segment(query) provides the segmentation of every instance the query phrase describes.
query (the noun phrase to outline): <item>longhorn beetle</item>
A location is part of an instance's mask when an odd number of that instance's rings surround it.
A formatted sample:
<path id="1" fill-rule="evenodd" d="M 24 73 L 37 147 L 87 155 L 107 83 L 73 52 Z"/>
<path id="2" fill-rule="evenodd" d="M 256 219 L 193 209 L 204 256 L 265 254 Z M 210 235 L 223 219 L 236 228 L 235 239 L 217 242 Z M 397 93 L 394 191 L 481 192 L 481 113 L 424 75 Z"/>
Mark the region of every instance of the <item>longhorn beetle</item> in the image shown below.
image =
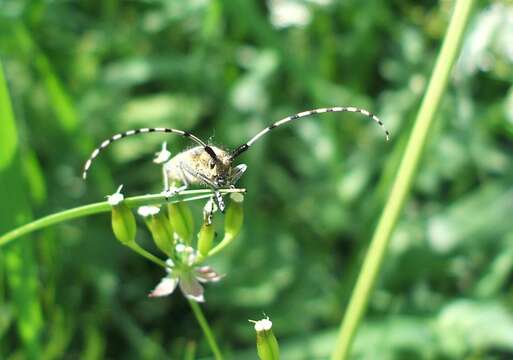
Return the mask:
<path id="1" fill-rule="evenodd" d="M 197 184 L 209 187 L 215 192 L 212 199 L 220 211 L 224 212 L 225 207 L 223 199 L 218 189 L 225 187 L 233 187 L 248 167 L 244 164 L 233 166 L 235 159 L 247 150 L 260 138 L 272 130 L 289 122 L 314 115 L 333 112 L 346 112 L 359 113 L 372 119 L 384 130 L 386 139 L 388 142 L 390 133 L 379 118 L 367 110 L 355 107 L 331 107 L 329 108 L 322 108 L 306 111 L 289 116 L 273 123 L 259 132 L 247 142 L 239 146 L 230 152 L 215 146 L 207 144 L 189 132 L 170 128 L 142 128 L 128 131 L 114 135 L 101 143 L 99 147 L 94 150 L 85 164 L 82 176 L 85 180 L 94 159 L 107 147 L 112 143 L 125 137 L 139 134 L 155 132 L 176 134 L 190 139 L 198 145 L 176 155 L 169 160 L 165 159 L 163 168 L 164 184 L 163 194 L 168 198 L 184 190 L 191 184 Z M 180 182 L 182 186 L 171 189 L 170 183 Z"/>

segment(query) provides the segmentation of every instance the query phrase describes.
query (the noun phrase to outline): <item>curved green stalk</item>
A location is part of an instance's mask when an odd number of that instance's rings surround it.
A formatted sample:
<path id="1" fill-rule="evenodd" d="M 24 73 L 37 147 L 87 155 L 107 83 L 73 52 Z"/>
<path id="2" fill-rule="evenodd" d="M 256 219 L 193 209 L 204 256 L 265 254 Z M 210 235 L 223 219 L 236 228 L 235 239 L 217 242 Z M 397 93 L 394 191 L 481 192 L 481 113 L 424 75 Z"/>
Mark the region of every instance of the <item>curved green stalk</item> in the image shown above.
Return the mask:
<path id="1" fill-rule="evenodd" d="M 22 236 L 49 226 L 66 221 L 99 213 L 112 211 L 112 206 L 106 201 L 78 207 L 49 215 L 15 229 L 5 234 L 0 237 L 0 247 Z M 124 203 L 130 208 L 151 204 L 184 202 L 210 198 L 213 194 L 212 190 L 205 189 L 184 191 L 174 197 L 168 201 L 162 194 L 156 194 L 132 197 L 124 199 Z M 214 355 L 217 360 L 223 360 L 222 356 L 212 331 L 200 307 L 196 302 L 189 300 L 190 305 L 197 320 Z M 141 247 L 135 243 L 127 246 L 150 261 L 162 267 L 166 268 L 166 263 Z M 219 191 L 224 194 L 238 192 L 245 192 L 245 189 L 223 189 Z"/>
<path id="2" fill-rule="evenodd" d="M 209 326 L 207 321 L 198 303 L 191 300 L 188 300 L 189 303 L 197 320 L 201 327 L 203 331 L 209 345 L 213 353 L 216 360 L 222 360 L 223 358 L 214 336 L 212 331 Z"/>
<path id="3" fill-rule="evenodd" d="M 111 205 L 104 201 L 66 210 L 50 215 L 44 217 L 22 226 L 0 236 L 0 247 L 22 236 L 49 226 L 66 221 L 99 213 L 111 211 Z M 124 200 L 126 205 L 131 208 L 144 205 L 164 203 L 166 202 L 165 196 L 159 194 L 146 195 L 131 197 Z M 210 189 L 186 190 L 168 201 L 172 203 L 183 201 L 191 201 L 209 198 L 214 194 Z M 245 189 L 221 189 L 220 193 L 245 192 Z"/>
<path id="4" fill-rule="evenodd" d="M 343 321 L 340 328 L 331 360 L 346 359 L 349 353 L 354 336 L 367 306 L 373 286 L 379 273 L 389 241 L 411 186 L 422 152 L 425 147 L 429 130 L 442 95 L 447 85 L 450 71 L 457 57 L 462 40 L 464 29 L 469 17 L 474 0 L 457 0 L 443 44 L 411 134 L 403 155 L 399 168 L 386 204 L 372 239 Z"/>
<path id="5" fill-rule="evenodd" d="M 168 267 L 164 261 L 149 252 L 140 246 L 136 243 L 132 243 L 134 244 L 126 245 L 128 247 L 135 252 L 144 257 L 150 261 L 164 268 Z"/>

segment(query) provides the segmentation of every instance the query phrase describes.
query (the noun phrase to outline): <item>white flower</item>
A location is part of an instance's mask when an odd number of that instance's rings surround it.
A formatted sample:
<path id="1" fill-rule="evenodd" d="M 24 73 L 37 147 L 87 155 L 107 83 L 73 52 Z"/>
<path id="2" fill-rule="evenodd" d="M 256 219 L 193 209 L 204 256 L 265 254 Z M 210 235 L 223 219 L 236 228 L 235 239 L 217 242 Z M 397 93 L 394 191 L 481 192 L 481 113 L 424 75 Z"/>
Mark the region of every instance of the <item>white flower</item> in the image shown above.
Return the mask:
<path id="1" fill-rule="evenodd" d="M 170 259 L 166 260 L 167 270 L 167 274 L 149 295 L 151 297 L 160 297 L 170 295 L 178 285 L 186 298 L 199 302 L 204 302 L 204 290 L 201 283 L 212 282 L 218 282 L 222 277 L 209 266 L 193 266 L 197 256 L 193 248 L 179 244 L 176 247 L 176 252 L 179 259 L 180 263 L 176 264 Z"/>
<path id="2" fill-rule="evenodd" d="M 140 206 L 137 211 L 140 216 L 145 217 L 152 216 L 158 214 L 160 210 L 160 208 L 156 206 Z"/>
<path id="3" fill-rule="evenodd" d="M 259 332 L 262 331 L 267 331 L 271 329 L 272 327 L 272 322 L 271 322 L 269 317 L 267 317 L 264 319 L 256 321 L 250 320 L 249 321 L 255 324 L 254 327 L 255 331 Z"/>
<path id="4" fill-rule="evenodd" d="M 123 185 L 120 185 L 115 193 L 111 195 L 107 195 L 107 201 L 109 205 L 114 206 L 119 204 L 124 200 L 124 196 L 121 192 Z"/>

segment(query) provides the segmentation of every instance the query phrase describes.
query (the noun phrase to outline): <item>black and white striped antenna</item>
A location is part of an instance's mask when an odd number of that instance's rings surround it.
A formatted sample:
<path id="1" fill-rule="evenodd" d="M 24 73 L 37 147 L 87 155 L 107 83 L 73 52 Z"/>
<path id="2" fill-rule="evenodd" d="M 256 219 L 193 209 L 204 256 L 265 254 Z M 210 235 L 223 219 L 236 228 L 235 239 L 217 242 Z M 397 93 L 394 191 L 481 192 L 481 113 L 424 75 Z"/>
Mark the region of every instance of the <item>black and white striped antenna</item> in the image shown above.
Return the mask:
<path id="1" fill-rule="evenodd" d="M 330 107 L 328 108 L 322 108 L 306 111 L 289 116 L 275 122 L 262 130 L 253 137 L 250 140 L 236 148 L 231 154 L 231 159 L 233 160 L 247 150 L 260 138 L 270 131 L 289 122 L 314 115 L 333 112 L 345 112 L 360 113 L 374 120 L 383 130 L 387 141 L 389 140 L 390 134 L 388 130 L 385 127 L 382 121 L 375 115 L 367 110 L 355 107 Z"/>
<path id="2" fill-rule="evenodd" d="M 106 148 L 114 142 L 126 137 L 146 133 L 171 133 L 175 134 L 191 139 L 199 145 L 203 147 L 208 154 L 216 161 L 219 161 L 215 153 L 210 146 L 194 135 L 186 131 L 179 130 L 171 128 L 166 128 L 162 127 L 160 128 L 143 128 L 131 130 L 111 136 L 110 138 L 105 140 L 93 151 L 88 159 L 85 164 L 82 175 L 83 179 L 86 179 L 88 171 L 90 168 L 94 159 L 98 156 L 100 152 Z"/>

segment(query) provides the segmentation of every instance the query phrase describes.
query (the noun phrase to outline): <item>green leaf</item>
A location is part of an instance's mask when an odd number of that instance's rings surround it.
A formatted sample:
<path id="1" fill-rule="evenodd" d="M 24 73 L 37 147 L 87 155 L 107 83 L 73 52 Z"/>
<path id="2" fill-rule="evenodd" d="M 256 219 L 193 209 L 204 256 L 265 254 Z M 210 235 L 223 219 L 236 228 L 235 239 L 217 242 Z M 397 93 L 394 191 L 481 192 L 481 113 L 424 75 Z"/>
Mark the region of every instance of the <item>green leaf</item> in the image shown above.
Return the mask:
<path id="1" fill-rule="evenodd" d="M 0 110 L 2 108 L 0 122 L 0 135 L 1 139 L 0 144 L 0 171 L 7 167 L 14 159 L 18 144 L 16 125 L 14 120 L 14 116 L 11 104 L 6 80 L 4 74 L 1 63 L 0 64 Z"/>
<path id="2" fill-rule="evenodd" d="M 0 260 L 0 271 L 5 271 L 15 318 L 19 337 L 23 345 L 25 359 L 38 359 L 40 352 L 40 342 L 39 338 L 42 330 L 43 322 L 38 293 L 38 274 L 32 243 L 27 241 L 21 241 L 2 252 Z M 3 161 L 0 170 L 0 188 L 7 190 L 0 193 L 0 233 L 12 227 L 28 221 L 31 217 L 31 212 L 27 197 L 27 191 L 21 167 L 14 116 L 10 104 L 11 102 L 3 72 L 2 64 L 0 62 L 0 104 L 9 111 L 1 113 L 0 123 L 5 131 L 0 131 L 0 144 L 4 144 L 2 149 L 7 149 L 8 153 L 2 157 Z"/>

